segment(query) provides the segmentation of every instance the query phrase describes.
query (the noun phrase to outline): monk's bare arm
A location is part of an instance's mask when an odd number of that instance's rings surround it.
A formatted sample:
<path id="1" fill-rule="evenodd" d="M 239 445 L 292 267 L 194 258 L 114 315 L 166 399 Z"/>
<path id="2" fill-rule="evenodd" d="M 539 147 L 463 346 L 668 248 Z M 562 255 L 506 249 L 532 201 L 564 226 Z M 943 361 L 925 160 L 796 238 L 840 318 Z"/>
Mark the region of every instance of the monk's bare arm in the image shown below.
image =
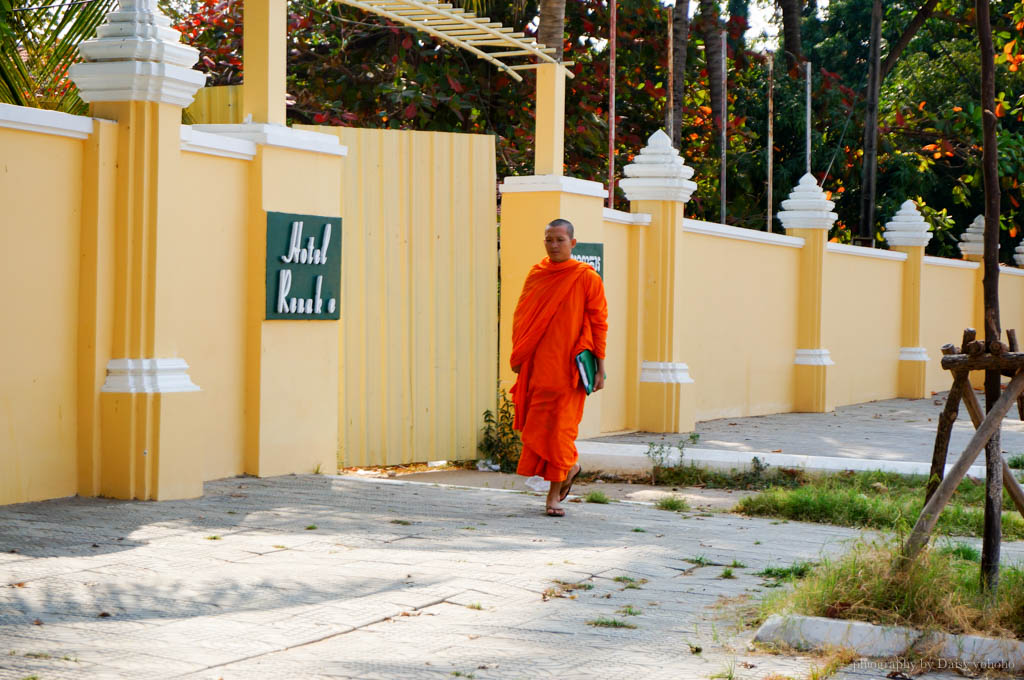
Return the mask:
<path id="1" fill-rule="evenodd" d="M 594 383 L 594 391 L 598 391 L 604 388 L 606 371 L 605 368 L 605 362 L 603 358 L 597 358 L 597 371 Z"/>

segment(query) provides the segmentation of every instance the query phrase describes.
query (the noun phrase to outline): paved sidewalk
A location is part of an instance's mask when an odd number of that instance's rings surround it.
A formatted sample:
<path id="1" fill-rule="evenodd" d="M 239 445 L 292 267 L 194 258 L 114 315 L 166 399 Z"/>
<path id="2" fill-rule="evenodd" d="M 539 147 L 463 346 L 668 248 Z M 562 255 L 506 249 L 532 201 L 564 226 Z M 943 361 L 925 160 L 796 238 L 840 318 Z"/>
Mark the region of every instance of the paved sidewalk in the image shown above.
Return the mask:
<path id="1" fill-rule="evenodd" d="M 815 659 L 799 656 L 775 656 L 747 650 L 753 631 L 737 627 L 737 610 L 716 605 L 723 598 L 758 596 L 764 589 L 756 570 L 837 551 L 858 532 L 829 526 L 788 524 L 729 515 L 685 516 L 635 504 L 569 504 L 565 520 L 543 517 L 541 497 L 494 491 L 309 476 L 263 480 L 242 478 L 209 483 L 202 500 L 156 503 L 77 498 L 0 507 L 0 678 L 208 678 L 212 679 L 421 678 L 588 678 L 629 675 L 676 680 L 707 677 L 732 670 L 737 678 L 764 678 L 773 672 L 804 678 Z M 568 597 L 542 597 L 558 580 L 594 586 Z M 735 580 L 721 580 L 722 566 L 696 566 L 685 559 L 698 556 L 722 565 L 739 560 Z M 603 617 L 629 621 L 636 629 L 597 628 L 585 622 Z M 628 605 L 641 612 L 633 617 L 619 612 Z"/>
<path id="2" fill-rule="evenodd" d="M 931 462 L 938 417 L 944 406 L 947 393 L 943 392 L 930 398 L 916 400 L 896 399 L 843 406 L 828 414 L 790 413 L 751 417 L 719 419 L 697 423 L 696 431 L 701 435 L 696 447 L 741 452 L 776 453 L 853 458 L 866 460 Z M 1003 423 L 1001 443 L 1004 452 L 1010 455 L 1024 453 L 1024 424 L 1013 407 Z M 962 404 L 949 445 L 949 462 L 955 462 L 975 431 Z M 596 438 L 587 441 L 646 445 L 651 442 L 676 444 L 683 436 L 646 433 L 631 433 Z M 984 403 L 984 394 L 978 393 L 980 402 Z"/>

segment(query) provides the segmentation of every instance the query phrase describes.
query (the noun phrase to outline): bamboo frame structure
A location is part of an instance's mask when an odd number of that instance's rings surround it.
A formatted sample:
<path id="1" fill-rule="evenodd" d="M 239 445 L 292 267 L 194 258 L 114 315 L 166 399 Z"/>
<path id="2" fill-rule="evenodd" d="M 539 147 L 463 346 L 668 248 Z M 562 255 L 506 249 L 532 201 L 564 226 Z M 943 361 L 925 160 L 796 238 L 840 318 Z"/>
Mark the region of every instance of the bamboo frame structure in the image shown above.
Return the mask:
<path id="1" fill-rule="evenodd" d="M 335 0 L 338 2 L 388 19 L 423 32 L 468 51 L 499 68 L 518 82 L 523 79 L 518 71 L 536 68 L 542 62 L 558 64 L 570 79 L 575 75 L 567 67 L 573 62 L 560 62 L 550 55 L 556 49 L 542 45 L 533 38 L 525 38 L 524 34 L 497 22 L 490 22 L 488 17 L 478 17 L 475 13 L 435 0 Z M 536 58 L 534 62 L 511 65 L 504 62 L 510 57 Z M 499 48 L 495 51 L 485 51 L 485 48 Z"/>

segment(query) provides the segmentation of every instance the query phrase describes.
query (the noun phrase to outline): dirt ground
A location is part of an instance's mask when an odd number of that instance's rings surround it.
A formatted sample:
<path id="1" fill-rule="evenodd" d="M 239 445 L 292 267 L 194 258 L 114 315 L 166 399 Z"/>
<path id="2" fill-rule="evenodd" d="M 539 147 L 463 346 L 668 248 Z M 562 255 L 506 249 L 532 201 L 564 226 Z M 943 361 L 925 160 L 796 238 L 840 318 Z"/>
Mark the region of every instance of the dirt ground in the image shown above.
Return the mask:
<path id="1" fill-rule="evenodd" d="M 586 483 L 578 482 L 573 486 L 572 495 L 582 497 L 592 490 L 600 490 L 612 500 L 629 501 L 655 502 L 664 497 L 683 497 L 693 509 L 714 512 L 729 512 L 741 498 L 757 492 L 736 490 L 681 487 L 653 486 L 649 484 L 596 480 Z M 512 474 L 452 468 L 426 469 L 422 465 L 413 468 L 367 469 L 344 469 L 339 474 L 375 477 L 388 477 L 404 481 L 432 484 L 446 484 L 476 487 L 527 491 L 524 477 Z"/>

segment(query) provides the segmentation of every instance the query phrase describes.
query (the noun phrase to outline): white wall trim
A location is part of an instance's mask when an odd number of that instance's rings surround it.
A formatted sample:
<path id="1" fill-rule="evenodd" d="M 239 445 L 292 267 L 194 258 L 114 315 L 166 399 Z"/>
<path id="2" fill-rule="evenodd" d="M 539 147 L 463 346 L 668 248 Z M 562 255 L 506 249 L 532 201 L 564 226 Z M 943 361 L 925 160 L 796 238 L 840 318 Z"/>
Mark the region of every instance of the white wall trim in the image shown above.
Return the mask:
<path id="1" fill-rule="evenodd" d="M 256 156 L 257 147 L 255 143 L 247 140 L 194 130 L 191 126 L 181 125 L 181 150 L 235 159 L 250 160 Z"/>
<path id="2" fill-rule="evenodd" d="M 930 361 L 925 347 L 901 347 L 899 353 L 899 361 L 908 361 L 925 362 Z"/>
<path id="3" fill-rule="evenodd" d="M 829 242 L 826 246 L 827 251 L 862 257 L 900 261 L 904 261 L 908 258 L 906 253 L 852 245 L 835 243 Z"/>
<path id="4" fill-rule="evenodd" d="M 976 269 L 980 268 L 980 263 L 971 261 L 948 258 L 929 256 L 923 256 L 923 264 L 930 265 L 954 268 L 971 269 Z"/>
<path id="5" fill-rule="evenodd" d="M 683 221 L 683 231 L 688 232 L 754 242 L 797 248 L 802 248 L 805 242 L 803 238 L 771 233 L 686 218 Z"/>
<path id="6" fill-rule="evenodd" d="M 0 128 L 14 129 L 79 139 L 87 139 L 94 130 L 94 122 L 91 117 L 79 116 L 60 112 L 0 103 Z"/>
<path id="7" fill-rule="evenodd" d="M 192 382 L 187 371 L 188 365 L 182 358 L 153 358 L 149 359 L 113 359 L 108 362 L 106 380 L 100 392 L 125 393 L 163 393 L 200 391 L 199 387 Z"/>
<path id="8" fill-rule="evenodd" d="M 583 179 L 558 175 L 527 175 L 505 177 L 503 183 L 499 187 L 501 193 L 559 192 L 601 198 L 607 198 L 607 191 L 602 183 Z"/>
<path id="9" fill-rule="evenodd" d="M 605 207 L 603 210 L 603 219 L 608 222 L 631 225 L 645 226 L 650 224 L 652 220 L 652 215 L 645 213 L 631 213 Z"/>
<path id="10" fill-rule="evenodd" d="M 213 134 L 251 142 L 253 144 L 319 153 L 343 157 L 348 153 L 347 147 L 340 144 L 339 138 L 334 135 L 287 127 L 282 125 L 263 123 L 244 123 L 240 124 L 212 124 L 192 125 L 192 129 L 198 132 Z"/>
<path id="11" fill-rule="evenodd" d="M 824 366 L 835 365 L 830 356 L 830 351 L 827 349 L 797 349 L 795 353 L 794 364 L 799 365 Z"/>
<path id="12" fill-rule="evenodd" d="M 672 383 L 681 384 L 694 382 L 688 371 L 688 365 L 684 363 L 641 361 L 640 382 L 657 383 Z"/>
<path id="13" fill-rule="evenodd" d="M 1024 276 L 1024 269 L 1019 268 L 1005 265 L 999 265 L 1000 273 L 1013 276 Z"/>

